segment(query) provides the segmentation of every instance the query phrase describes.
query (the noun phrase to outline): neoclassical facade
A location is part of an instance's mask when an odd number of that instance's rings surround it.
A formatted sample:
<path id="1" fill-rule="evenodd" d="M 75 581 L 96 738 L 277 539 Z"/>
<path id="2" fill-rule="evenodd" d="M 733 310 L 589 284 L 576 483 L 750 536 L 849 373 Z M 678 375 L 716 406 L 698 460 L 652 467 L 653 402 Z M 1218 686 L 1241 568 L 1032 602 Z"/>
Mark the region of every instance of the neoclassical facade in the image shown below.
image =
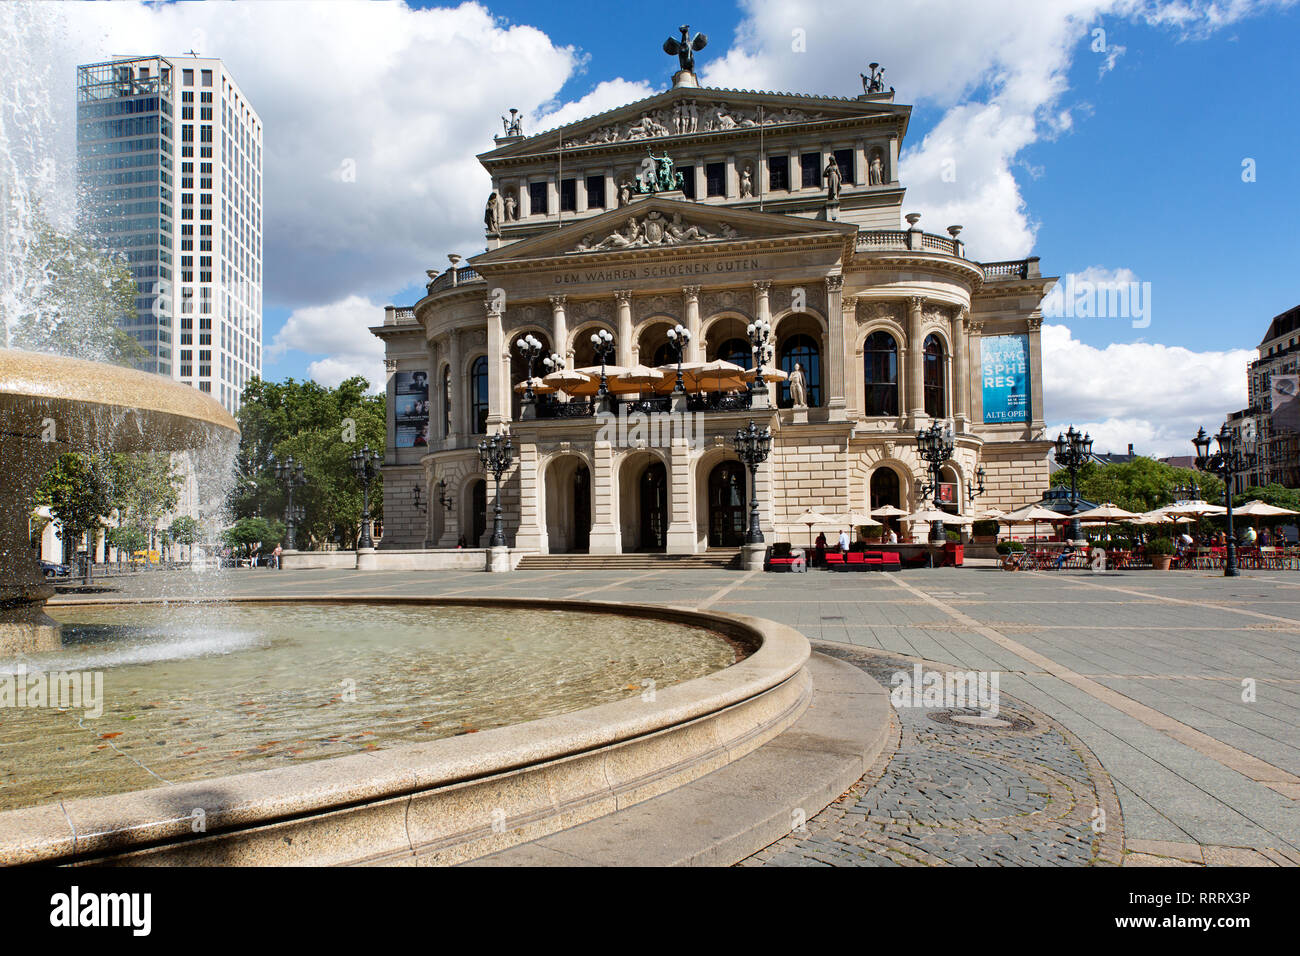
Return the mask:
<path id="1" fill-rule="evenodd" d="M 690 73 L 678 73 L 670 90 L 626 107 L 530 137 L 511 127 L 480 160 L 492 177 L 485 253 L 430 274 L 427 295 L 411 307 L 390 307 L 374 333 L 386 342 L 390 419 L 384 471 L 385 548 L 483 547 L 491 533 L 493 482 L 480 465 L 477 444 L 487 433 L 508 432 L 516 457 L 501 486 L 508 544 L 542 553 L 697 552 L 740 545 L 748 509 L 748 477 L 728 439 L 752 420 L 773 430 L 772 455 L 758 470 L 757 489 L 767 540 L 807 540 L 808 530 L 794 519 L 808 507 L 833 515 L 883 506 L 918 509 L 925 466 L 916 453 L 916 432 L 938 419 L 952 425 L 956 450 L 943 467 L 949 510 L 963 513 L 1036 501 L 1048 484 L 1041 376 L 1039 303 L 1055 279 L 1040 275 L 1037 259 L 982 264 L 967 257 L 958 226 L 932 235 L 904 210 L 896 167 L 911 110 L 880 90 L 846 98 L 701 89 Z M 751 369 L 755 359 L 746 328 L 761 319 L 773 330 L 763 365 L 790 371 L 798 364 L 806 379 L 806 407 L 796 407 L 786 382 L 674 400 L 662 394 L 619 395 L 602 408 L 585 399 L 524 401 L 519 389 L 529 370 L 515 343 L 529 334 L 573 369 L 598 365 L 590 337 L 601 329 L 613 336 L 612 366 L 673 369 L 669 329 L 689 330 L 684 363 L 726 360 Z M 987 492 L 973 503 L 967 489 L 982 464 Z"/>

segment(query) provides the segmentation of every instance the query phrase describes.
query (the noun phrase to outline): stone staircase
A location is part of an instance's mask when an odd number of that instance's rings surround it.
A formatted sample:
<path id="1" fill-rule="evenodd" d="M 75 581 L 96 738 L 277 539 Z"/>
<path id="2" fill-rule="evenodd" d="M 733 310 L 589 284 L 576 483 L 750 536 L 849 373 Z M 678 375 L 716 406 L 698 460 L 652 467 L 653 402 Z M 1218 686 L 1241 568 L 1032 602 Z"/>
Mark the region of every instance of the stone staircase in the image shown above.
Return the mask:
<path id="1" fill-rule="evenodd" d="M 518 570 L 617 570 L 621 571 L 656 570 L 739 569 L 740 561 L 740 548 L 719 548 L 696 554 L 678 555 L 657 553 L 603 554 L 594 555 L 579 553 L 540 555 L 527 555 L 520 560 Z"/>

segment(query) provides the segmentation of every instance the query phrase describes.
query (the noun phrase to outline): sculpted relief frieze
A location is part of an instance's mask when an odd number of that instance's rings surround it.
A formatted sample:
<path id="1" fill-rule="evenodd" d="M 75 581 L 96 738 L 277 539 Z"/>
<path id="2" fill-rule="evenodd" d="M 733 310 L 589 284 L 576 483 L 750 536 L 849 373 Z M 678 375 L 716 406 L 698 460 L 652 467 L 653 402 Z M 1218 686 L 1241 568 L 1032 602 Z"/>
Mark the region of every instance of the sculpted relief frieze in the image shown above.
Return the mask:
<path id="1" fill-rule="evenodd" d="M 752 316 L 754 313 L 752 289 L 727 289 L 702 293 L 700 297 L 700 312 L 702 316 L 707 317 L 722 311 L 736 311 Z"/>
<path id="2" fill-rule="evenodd" d="M 732 107 L 723 102 L 704 102 L 697 100 L 685 100 L 673 106 L 646 112 L 629 121 L 607 125 L 564 142 L 565 148 L 651 139 L 668 136 L 720 131 L 759 126 L 760 118 L 758 108 Z M 811 122 L 825 119 L 824 115 L 790 108 L 774 111 L 763 111 L 761 125 L 766 126 Z"/>
<path id="3" fill-rule="evenodd" d="M 740 234 L 727 223 L 721 222 L 711 231 L 700 225 L 685 222 L 680 213 L 674 213 L 670 219 L 658 211 L 652 211 L 644 216 L 630 216 L 621 227 L 600 239 L 595 233 L 585 235 L 570 253 L 588 253 L 597 251 L 648 248 L 734 239 Z"/>
<path id="4" fill-rule="evenodd" d="M 903 322 L 903 309 L 901 304 L 892 302 L 864 301 L 860 299 L 857 306 L 856 315 L 858 323 L 863 324 L 876 321 L 889 321 L 901 326 Z"/>

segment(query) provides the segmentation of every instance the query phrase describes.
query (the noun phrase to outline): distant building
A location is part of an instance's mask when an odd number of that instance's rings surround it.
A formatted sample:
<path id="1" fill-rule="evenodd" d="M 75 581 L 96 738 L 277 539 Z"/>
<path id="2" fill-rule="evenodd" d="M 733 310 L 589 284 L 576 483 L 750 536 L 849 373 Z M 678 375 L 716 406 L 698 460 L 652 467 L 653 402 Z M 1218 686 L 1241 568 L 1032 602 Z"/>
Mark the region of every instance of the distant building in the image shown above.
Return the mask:
<path id="1" fill-rule="evenodd" d="M 1109 452 L 1101 453 L 1094 451 L 1089 457 L 1090 462 L 1101 465 L 1111 464 L 1128 463 L 1139 457 L 1135 452 L 1135 446 L 1130 442 L 1127 447 L 1127 453 L 1122 454 Z M 1056 462 L 1054 444 L 1048 456 L 1048 464 L 1049 474 L 1053 474 L 1064 466 Z"/>
<path id="2" fill-rule="evenodd" d="M 133 314 L 122 316 L 121 325 L 150 353 L 139 367 L 192 385 L 218 399 L 232 413 L 237 411 L 244 383 L 262 372 L 262 122 L 220 59 L 152 56 L 121 57 L 77 67 L 77 148 L 83 224 L 105 248 L 126 255 L 139 289 Z"/>
<path id="3" fill-rule="evenodd" d="M 1247 446 L 1252 446 L 1257 455 L 1257 467 L 1236 477 L 1233 490 L 1276 483 L 1288 487 L 1300 487 L 1300 397 L 1296 394 L 1300 381 L 1300 305 L 1275 316 L 1258 348 L 1258 357 L 1247 366 L 1249 407 L 1229 414 L 1227 424 Z"/>

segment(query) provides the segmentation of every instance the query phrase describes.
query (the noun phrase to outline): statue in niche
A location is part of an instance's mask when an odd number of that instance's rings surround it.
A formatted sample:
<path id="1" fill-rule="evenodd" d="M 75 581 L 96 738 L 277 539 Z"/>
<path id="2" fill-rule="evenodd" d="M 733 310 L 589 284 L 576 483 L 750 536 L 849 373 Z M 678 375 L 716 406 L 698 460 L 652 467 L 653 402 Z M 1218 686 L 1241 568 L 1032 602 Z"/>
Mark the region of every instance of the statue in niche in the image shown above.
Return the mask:
<path id="1" fill-rule="evenodd" d="M 486 205 L 484 219 L 488 235 L 499 235 L 502 219 L 502 205 L 499 193 L 494 190 L 490 195 Z"/>
<path id="2" fill-rule="evenodd" d="M 796 363 L 793 370 L 790 374 L 787 383 L 793 407 L 800 409 L 807 408 L 807 385 L 801 364 Z"/>
<path id="3" fill-rule="evenodd" d="M 842 174 L 835 159 L 831 156 L 823 172 L 823 180 L 827 188 L 827 201 L 831 203 L 838 203 L 842 181 Z"/>
<path id="4" fill-rule="evenodd" d="M 883 161 L 879 150 L 875 150 L 872 154 L 869 166 L 869 185 L 883 185 Z"/>
<path id="5" fill-rule="evenodd" d="M 695 64 L 694 53 L 703 49 L 707 44 L 708 40 L 706 34 L 698 33 L 688 41 L 689 25 L 683 25 L 679 28 L 681 35 L 680 39 L 670 37 L 663 43 L 663 48 L 666 54 L 678 56 L 681 71 L 693 73 Z"/>
<path id="6" fill-rule="evenodd" d="M 753 169 L 752 164 L 747 164 L 742 172 L 740 182 L 740 194 L 741 198 L 752 198 L 753 194 L 753 184 L 752 177 Z"/>
<path id="7" fill-rule="evenodd" d="M 632 201 L 633 187 L 632 183 L 625 178 L 619 185 L 618 193 L 619 207 L 628 206 Z"/>
<path id="8" fill-rule="evenodd" d="M 517 218 L 517 201 L 513 192 L 507 192 L 504 197 L 504 215 L 505 221 L 515 221 Z"/>

